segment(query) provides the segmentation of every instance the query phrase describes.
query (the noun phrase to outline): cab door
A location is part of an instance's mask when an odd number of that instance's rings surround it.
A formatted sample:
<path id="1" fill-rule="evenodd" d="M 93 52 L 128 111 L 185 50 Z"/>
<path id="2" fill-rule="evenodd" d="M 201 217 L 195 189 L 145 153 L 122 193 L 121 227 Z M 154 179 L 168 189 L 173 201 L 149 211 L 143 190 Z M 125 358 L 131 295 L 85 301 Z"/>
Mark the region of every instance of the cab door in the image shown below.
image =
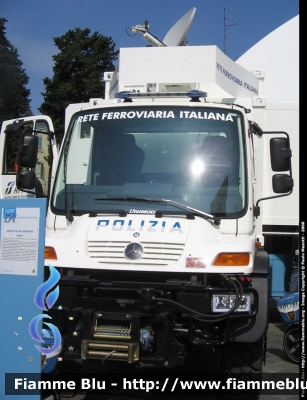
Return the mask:
<path id="1" fill-rule="evenodd" d="M 19 119 L 4 121 L 2 124 L 0 138 L 0 163 L 1 169 L 0 182 L 0 198 L 15 198 L 43 196 L 49 197 L 53 182 L 55 164 L 57 161 L 57 149 L 53 126 L 51 119 L 47 116 L 40 115 L 36 116 L 26 117 Z M 34 170 L 36 177 L 36 181 L 34 189 L 26 192 L 19 190 L 16 185 L 16 177 L 18 170 L 18 149 L 20 136 L 25 133 L 38 136 L 38 148 L 36 165 Z"/>

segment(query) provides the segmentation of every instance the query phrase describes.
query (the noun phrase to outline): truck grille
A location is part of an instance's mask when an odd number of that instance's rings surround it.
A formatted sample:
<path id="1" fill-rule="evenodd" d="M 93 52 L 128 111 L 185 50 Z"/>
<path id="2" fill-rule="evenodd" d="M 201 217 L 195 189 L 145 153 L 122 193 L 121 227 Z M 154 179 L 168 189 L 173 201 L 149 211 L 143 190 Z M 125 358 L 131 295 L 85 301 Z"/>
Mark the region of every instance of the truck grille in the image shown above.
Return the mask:
<path id="1" fill-rule="evenodd" d="M 124 255 L 124 250 L 129 243 L 130 242 L 112 241 L 114 242 L 104 241 L 88 241 L 88 253 L 91 259 L 95 262 L 103 264 L 124 264 L 129 265 L 133 264 L 154 265 L 162 266 L 171 265 L 178 261 L 182 253 L 185 244 L 175 243 L 163 243 L 143 242 L 141 243 L 144 249 L 144 252 L 139 260 L 127 260 Z"/>

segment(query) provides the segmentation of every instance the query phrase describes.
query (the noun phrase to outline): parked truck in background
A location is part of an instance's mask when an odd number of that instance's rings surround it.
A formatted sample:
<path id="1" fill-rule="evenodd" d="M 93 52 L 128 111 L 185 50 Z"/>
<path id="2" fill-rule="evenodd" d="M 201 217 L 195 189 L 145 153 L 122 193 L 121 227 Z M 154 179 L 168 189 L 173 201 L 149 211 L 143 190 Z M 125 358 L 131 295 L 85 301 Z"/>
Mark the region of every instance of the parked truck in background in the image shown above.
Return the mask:
<path id="1" fill-rule="evenodd" d="M 89 99 L 89 103 L 71 104 L 66 108 L 65 135 L 58 155 L 51 119 L 42 115 L 3 122 L 0 140 L 4 152 L 0 156 L 3 169 L 1 177 L 1 198 L 47 195 L 48 199 L 45 257 L 46 275 L 50 264 L 60 272 L 58 302 L 49 312 L 64 340 L 62 356 L 64 360 L 79 363 L 101 363 L 104 359 L 133 370 L 149 367 L 171 369 L 184 364 L 191 349 L 222 348 L 223 371 L 232 376 L 261 374 L 269 316 L 270 276 L 269 255 L 265 248 L 262 214 L 262 206 L 267 203 L 280 208 L 284 221 L 270 228 L 278 232 L 297 232 L 298 219 L 291 214 L 294 210 L 282 206 L 284 199 L 292 198 L 297 182 L 292 175 L 290 140 L 296 144 L 298 133 L 298 112 L 284 103 L 279 111 L 272 112 L 269 104 L 261 103 L 264 97 L 260 92 L 261 76 L 245 69 L 230 59 L 215 46 L 152 46 L 143 48 L 124 48 L 120 50 L 119 67 L 113 72 L 105 72 L 106 91 L 103 98 Z M 9 158 L 15 138 L 20 136 L 17 159 Z M 293 208 L 296 213 L 298 205 L 294 200 Z M 286 120 L 287 132 L 283 126 Z"/>

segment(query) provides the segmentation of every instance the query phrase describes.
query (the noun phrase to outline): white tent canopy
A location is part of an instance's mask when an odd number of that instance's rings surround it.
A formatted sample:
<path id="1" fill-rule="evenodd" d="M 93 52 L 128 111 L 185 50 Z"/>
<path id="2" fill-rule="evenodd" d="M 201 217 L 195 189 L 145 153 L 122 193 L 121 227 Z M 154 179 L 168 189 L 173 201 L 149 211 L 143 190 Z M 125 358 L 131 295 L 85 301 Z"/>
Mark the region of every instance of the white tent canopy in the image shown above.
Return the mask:
<path id="1" fill-rule="evenodd" d="M 255 68 L 265 70 L 264 87 L 264 95 L 267 102 L 276 102 L 299 103 L 299 16 L 296 16 L 275 30 L 265 37 L 240 57 L 236 62 L 243 67 L 250 71 Z"/>

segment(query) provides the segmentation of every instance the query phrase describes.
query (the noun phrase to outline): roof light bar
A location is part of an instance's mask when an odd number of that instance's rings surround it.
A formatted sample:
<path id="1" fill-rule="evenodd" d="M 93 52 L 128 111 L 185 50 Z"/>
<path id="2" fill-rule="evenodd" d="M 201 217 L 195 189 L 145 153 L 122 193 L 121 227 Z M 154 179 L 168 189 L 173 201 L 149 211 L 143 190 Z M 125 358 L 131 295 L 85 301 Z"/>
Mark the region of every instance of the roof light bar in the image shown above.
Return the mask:
<path id="1" fill-rule="evenodd" d="M 207 97 L 207 93 L 202 91 L 194 90 L 190 90 L 192 91 L 184 92 L 137 92 L 123 91 L 116 94 L 115 93 L 115 98 L 121 99 L 125 100 L 135 98 L 143 98 L 150 97 L 148 98 L 161 97 L 190 97 L 192 100 Z"/>

